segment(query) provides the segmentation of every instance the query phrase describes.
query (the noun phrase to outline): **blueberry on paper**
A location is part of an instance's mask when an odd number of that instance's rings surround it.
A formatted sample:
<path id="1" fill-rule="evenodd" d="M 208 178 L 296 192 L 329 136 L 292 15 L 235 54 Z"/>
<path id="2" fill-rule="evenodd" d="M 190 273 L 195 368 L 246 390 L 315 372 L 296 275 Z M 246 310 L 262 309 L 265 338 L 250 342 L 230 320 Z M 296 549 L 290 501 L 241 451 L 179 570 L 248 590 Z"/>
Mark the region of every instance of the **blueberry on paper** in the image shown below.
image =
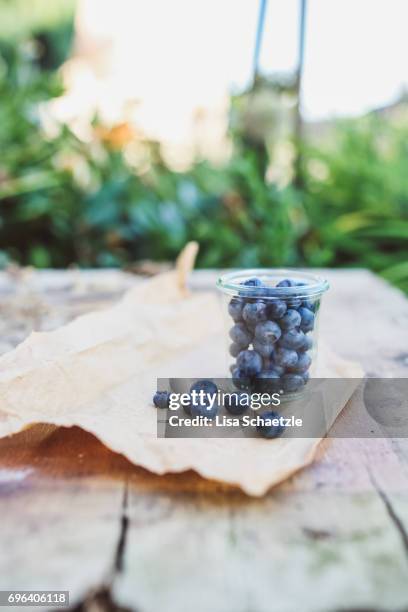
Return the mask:
<path id="1" fill-rule="evenodd" d="M 230 414 L 235 415 L 241 415 L 246 412 L 249 407 L 250 403 L 250 395 L 244 391 L 239 393 L 233 393 L 226 395 L 224 405 L 226 409 Z"/>
<path id="2" fill-rule="evenodd" d="M 260 354 L 263 358 L 268 359 L 272 357 L 273 351 L 273 344 L 269 342 L 265 343 L 262 342 L 256 339 L 253 342 L 253 347 L 256 352 Z"/>
<path id="3" fill-rule="evenodd" d="M 193 383 L 190 388 L 190 392 L 196 391 L 198 393 L 203 390 L 206 395 L 215 395 L 218 391 L 218 387 L 213 381 L 205 379 L 201 379 Z"/>
<path id="4" fill-rule="evenodd" d="M 238 356 L 237 360 L 237 364 L 240 370 L 247 376 L 255 376 L 261 371 L 262 367 L 262 358 L 256 351 L 252 350 L 243 350 Z"/>
<path id="5" fill-rule="evenodd" d="M 254 328 L 260 322 L 266 321 L 267 317 L 267 312 L 265 303 L 261 301 L 256 301 L 251 303 L 247 303 L 244 307 L 242 313 L 243 318 L 246 323 Z"/>
<path id="6" fill-rule="evenodd" d="M 281 379 L 282 387 L 285 392 L 293 393 L 300 390 L 304 386 L 305 382 L 303 378 L 300 374 L 285 374 Z"/>
<path id="7" fill-rule="evenodd" d="M 295 350 L 299 349 L 304 343 L 304 334 L 302 331 L 295 329 L 291 329 L 285 332 L 281 337 L 279 344 L 283 348 Z"/>
<path id="8" fill-rule="evenodd" d="M 234 343 L 238 344 L 240 347 L 245 348 L 251 343 L 252 339 L 252 335 L 247 328 L 244 323 L 236 323 L 231 329 L 229 333 L 230 337 Z"/>
<path id="9" fill-rule="evenodd" d="M 274 353 L 274 360 L 277 365 L 286 368 L 290 368 L 296 365 L 298 359 L 298 355 L 296 351 L 292 350 L 282 347 L 278 347 Z"/>
<path id="10" fill-rule="evenodd" d="M 281 318 L 279 322 L 280 326 L 283 330 L 288 330 L 296 327 L 300 325 L 301 321 L 301 316 L 297 310 L 292 309 L 288 309 L 285 315 Z"/>
<path id="11" fill-rule="evenodd" d="M 204 392 L 205 396 L 202 400 L 198 395 L 195 399 L 192 396 L 191 407 L 191 416 L 206 416 L 210 418 L 214 418 L 218 411 L 218 405 L 215 401 L 210 409 L 210 397 L 216 395 L 218 390 L 217 386 L 213 381 L 204 379 L 194 382 L 190 388 L 190 392 L 196 391 L 197 393 Z"/>
<path id="12" fill-rule="evenodd" d="M 153 398 L 153 402 L 156 407 L 161 409 L 165 409 L 168 408 L 170 396 L 169 392 L 165 391 L 157 391 L 154 396 Z"/>
<path id="13" fill-rule="evenodd" d="M 300 329 L 304 332 L 307 332 L 313 330 L 315 317 L 314 313 L 310 310 L 304 307 L 300 307 L 298 311 L 301 317 Z"/>
<path id="14" fill-rule="evenodd" d="M 285 314 L 287 310 L 286 303 L 282 300 L 272 300 L 267 303 L 267 315 L 269 319 L 281 319 Z"/>
<path id="15" fill-rule="evenodd" d="M 311 364 L 312 360 L 309 354 L 305 352 L 298 354 L 298 360 L 296 364 L 291 369 L 291 371 L 302 374 L 308 370 Z"/>
<path id="16" fill-rule="evenodd" d="M 232 298 L 228 305 L 228 311 L 230 315 L 235 322 L 238 322 L 242 320 L 242 310 L 244 306 L 244 301 L 240 298 L 236 297 Z"/>
<path id="17" fill-rule="evenodd" d="M 265 344 L 273 344 L 278 341 L 282 334 L 281 329 L 277 323 L 273 321 L 267 321 L 257 324 L 255 328 L 255 338 L 261 342 Z"/>
<path id="18" fill-rule="evenodd" d="M 280 419 L 281 415 L 275 411 L 267 411 L 258 416 L 263 420 L 257 427 L 258 433 L 263 437 L 268 439 L 272 439 L 281 436 L 284 430 L 284 426 L 279 423 L 274 424 L 274 419 Z"/>

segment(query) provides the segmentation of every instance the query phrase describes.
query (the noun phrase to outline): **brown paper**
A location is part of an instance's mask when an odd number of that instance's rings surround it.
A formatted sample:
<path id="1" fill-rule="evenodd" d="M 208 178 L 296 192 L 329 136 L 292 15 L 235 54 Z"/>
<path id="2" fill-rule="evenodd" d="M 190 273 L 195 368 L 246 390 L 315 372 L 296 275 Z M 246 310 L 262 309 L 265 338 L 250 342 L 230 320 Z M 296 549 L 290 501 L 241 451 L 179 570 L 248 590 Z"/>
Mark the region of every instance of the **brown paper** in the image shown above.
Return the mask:
<path id="1" fill-rule="evenodd" d="M 194 260 L 197 248 L 194 243 L 187 246 L 181 255 L 176 269 L 142 282 L 126 294 L 120 302 L 105 310 L 87 314 L 52 332 L 33 333 L 18 347 L 0 358 L 0 437 L 12 434 L 36 423 L 45 423 L 60 426 L 79 426 L 95 435 L 109 448 L 127 457 L 131 462 L 159 474 L 193 469 L 203 476 L 237 486 L 250 495 L 262 495 L 271 487 L 311 461 L 320 439 L 161 439 L 157 438 L 157 414 L 151 400 L 159 377 L 222 377 L 225 373 L 225 351 L 220 302 L 214 293 L 188 293 L 185 282 Z M 324 349 L 321 359 L 322 366 L 318 374 L 327 377 L 361 377 L 362 372 L 358 365 L 346 363 Z M 333 421 L 354 391 L 351 387 L 345 396 L 339 398 L 332 415 Z"/>

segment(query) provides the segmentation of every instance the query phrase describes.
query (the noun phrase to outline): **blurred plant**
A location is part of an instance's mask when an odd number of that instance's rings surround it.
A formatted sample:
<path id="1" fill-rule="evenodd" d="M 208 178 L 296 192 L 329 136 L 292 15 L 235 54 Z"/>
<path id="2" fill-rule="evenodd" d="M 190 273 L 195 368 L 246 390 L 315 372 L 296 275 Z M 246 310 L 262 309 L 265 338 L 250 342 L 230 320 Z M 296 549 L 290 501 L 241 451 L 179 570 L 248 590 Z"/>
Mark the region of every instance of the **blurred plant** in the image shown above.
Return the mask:
<path id="1" fill-rule="evenodd" d="M 303 190 L 296 190 L 288 186 L 279 188 L 266 180 L 271 155 L 268 143 L 262 142 L 262 130 L 248 133 L 249 122 L 239 117 L 240 99 L 234 99 L 232 128 L 234 147 L 230 161 L 220 169 L 198 161 L 188 172 L 178 173 L 171 170 L 162 159 L 158 143 L 148 141 L 127 124 L 103 127 L 95 117 L 90 142 L 81 142 L 65 125 L 48 137 L 43 131 L 40 119 L 41 105 L 61 93 L 61 85 L 55 71 L 42 71 L 36 55 L 36 45 L 29 42 L 17 46 L 2 42 L 0 66 L 0 261 L 11 260 L 40 267 L 62 267 L 72 264 L 83 266 L 125 266 L 139 259 L 171 260 L 188 239 L 197 239 L 201 245 L 199 265 L 209 267 L 237 266 L 326 265 L 369 266 L 408 291 L 408 175 L 406 171 L 408 122 L 397 125 L 385 118 L 369 117 L 342 125 L 333 140 L 334 146 L 324 145 L 304 148 L 306 162 Z M 241 105 L 247 113 L 247 97 Z"/>
<path id="2" fill-rule="evenodd" d="M 0 0 L 1 29 L 0 34 L 0 41 L 8 43 L 18 43 L 29 38 L 37 43 L 37 61 L 45 68 L 56 68 L 65 60 L 71 45 L 73 33 L 73 19 L 77 0 L 30 0 L 29 4 L 26 0 Z"/>
<path id="3" fill-rule="evenodd" d="M 300 242 L 303 259 L 311 265 L 322 266 L 341 266 L 356 265 L 373 269 L 408 291 L 408 107 L 396 121 L 373 114 L 363 118 L 341 123 L 331 138 L 332 146 L 321 146 L 307 149 L 304 154 L 307 161 L 304 203 L 310 226 L 309 230 Z"/>

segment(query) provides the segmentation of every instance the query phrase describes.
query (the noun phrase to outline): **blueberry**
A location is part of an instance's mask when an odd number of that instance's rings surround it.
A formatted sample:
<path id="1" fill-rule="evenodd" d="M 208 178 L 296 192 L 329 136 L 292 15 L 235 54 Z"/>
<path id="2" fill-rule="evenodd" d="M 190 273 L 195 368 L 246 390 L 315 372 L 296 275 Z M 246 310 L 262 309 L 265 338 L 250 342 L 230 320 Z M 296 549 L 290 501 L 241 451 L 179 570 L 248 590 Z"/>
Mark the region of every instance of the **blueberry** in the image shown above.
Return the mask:
<path id="1" fill-rule="evenodd" d="M 274 356 L 274 360 L 277 365 L 285 368 L 289 368 L 295 366 L 298 360 L 298 355 L 296 351 L 281 347 L 278 347 L 275 351 Z"/>
<path id="2" fill-rule="evenodd" d="M 305 372 L 301 374 L 301 375 L 303 379 L 305 385 L 308 381 L 310 377 L 310 376 L 309 372 Z"/>
<path id="3" fill-rule="evenodd" d="M 282 376 L 285 372 L 285 368 L 277 364 L 273 358 L 268 365 L 265 361 L 264 364 L 264 369 L 269 370 L 273 370 L 278 376 Z"/>
<path id="4" fill-rule="evenodd" d="M 240 283 L 240 284 L 244 286 L 253 287 L 258 287 L 262 286 L 262 282 L 259 278 L 255 277 L 252 277 Z"/>
<path id="5" fill-rule="evenodd" d="M 276 287 L 292 287 L 296 285 L 295 281 L 291 280 L 292 279 L 285 279 L 277 283 Z"/>
<path id="6" fill-rule="evenodd" d="M 247 324 L 254 327 L 256 325 L 261 322 L 266 321 L 267 317 L 266 304 L 261 301 L 256 301 L 252 303 L 247 303 L 244 307 L 242 313 L 243 318 Z"/>
<path id="7" fill-rule="evenodd" d="M 234 386 L 239 389 L 250 389 L 251 385 L 251 377 L 246 374 L 236 365 L 231 371 L 232 379 Z"/>
<path id="8" fill-rule="evenodd" d="M 252 340 L 252 336 L 248 330 L 244 323 L 236 323 L 231 329 L 229 333 L 230 337 L 234 343 L 238 344 L 240 347 L 245 348 L 249 345 Z"/>
<path id="9" fill-rule="evenodd" d="M 282 329 L 287 330 L 294 328 L 300 325 L 301 321 L 301 316 L 296 310 L 292 309 L 288 309 L 285 315 L 281 318 L 279 322 Z"/>
<path id="10" fill-rule="evenodd" d="M 252 277 L 240 283 L 243 286 L 248 287 L 252 289 L 250 292 L 246 291 L 240 291 L 239 294 L 243 296 L 248 296 L 248 298 L 254 296 L 261 295 L 264 290 L 262 281 L 256 277 Z"/>
<path id="11" fill-rule="evenodd" d="M 272 356 L 273 352 L 273 344 L 268 342 L 269 343 L 264 343 L 256 339 L 253 342 L 253 347 L 255 351 L 265 358 L 269 358 Z"/>
<path id="12" fill-rule="evenodd" d="M 289 349 L 297 350 L 303 345 L 304 341 L 304 334 L 301 330 L 291 329 L 285 332 L 282 336 L 280 340 L 279 345 L 284 348 Z"/>
<path id="13" fill-rule="evenodd" d="M 311 335 L 305 334 L 304 333 L 304 337 L 302 345 L 296 350 L 301 351 L 308 351 L 312 348 L 313 344 L 313 341 Z"/>
<path id="14" fill-rule="evenodd" d="M 271 392 L 278 388 L 279 388 L 280 374 L 276 370 L 273 369 L 269 370 L 264 370 L 259 373 L 254 380 L 254 386 L 256 391 L 263 392 Z"/>
<path id="15" fill-rule="evenodd" d="M 304 386 L 305 382 L 302 376 L 297 374 L 285 374 L 281 379 L 283 389 L 287 392 L 295 392 L 299 390 Z"/>
<path id="16" fill-rule="evenodd" d="M 311 299 L 304 299 L 302 302 L 302 306 L 307 309 L 313 311 L 311 312 L 316 312 L 317 305 L 318 301 L 314 301 Z"/>
<path id="17" fill-rule="evenodd" d="M 233 393 L 226 395 L 224 405 L 227 411 L 231 414 L 236 415 L 240 415 L 244 413 L 248 408 L 250 404 L 250 395 L 244 391 L 240 393 Z"/>
<path id="18" fill-rule="evenodd" d="M 219 408 L 218 404 L 215 402 L 210 409 L 210 407 L 207 401 L 200 401 L 199 398 L 197 402 L 191 401 L 191 416 L 194 417 L 200 416 L 207 417 L 211 419 L 215 418 L 218 412 Z"/>
<path id="19" fill-rule="evenodd" d="M 301 318 L 300 329 L 305 332 L 311 331 L 314 327 L 314 321 L 315 317 L 313 312 L 305 307 L 300 307 L 302 308 L 299 308 L 298 312 L 301 316 Z"/>
<path id="20" fill-rule="evenodd" d="M 288 300 L 288 307 L 294 310 L 296 310 L 301 306 L 302 302 L 302 300 L 298 298 L 293 298 Z"/>
<path id="21" fill-rule="evenodd" d="M 273 319 L 279 319 L 283 317 L 286 312 L 287 308 L 286 303 L 282 300 L 271 300 L 267 305 L 267 312 L 268 318 Z"/>
<path id="22" fill-rule="evenodd" d="M 258 416 L 263 420 L 257 427 L 258 433 L 263 437 L 268 439 L 272 439 L 281 436 L 285 428 L 280 422 L 276 422 L 277 419 L 280 419 L 281 415 L 275 411 L 267 411 Z"/>
<path id="23" fill-rule="evenodd" d="M 239 353 L 242 349 L 243 348 L 238 345 L 239 344 L 233 343 L 230 346 L 229 351 L 231 356 L 233 357 L 237 357 Z"/>
<path id="24" fill-rule="evenodd" d="M 202 390 L 205 395 L 204 399 L 198 396 L 191 398 L 191 416 L 206 416 L 210 418 L 214 418 L 218 411 L 218 406 L 216 402 L 209 408 L 210 404 L 210 400 L 209 396 L 213 396 L 217 393 L 218 389 L 216 384 L 210 380 L 202 379 L 193 383 L 190 389 L 191 394 L 195 391 L 199 394 Z"/>
<path id="25" fill-rule="evenodd" d="M 298 356 L 298 360 L 296 364 L 296 365 L 291 368 L 291 371 L 303 374 L 305 372 L 308 370 L 311 364 L 312 360 L 309 354 L 304 352 L 299 355 Z"/>
<path id="26" fill-rule="evenodd" d="M 241 298 L 233 297 L 229 303 L 228 307 L 228 311 L 230 315 L 235 322 L 238 322 L 242 320 L 242 310 L 244 305 L 244 301 Z"/>
<path id="27" fill-rule="evenodd" d="M 255 376 L 261 371 L 262 367 L 262 358 L 256 351 L 252 350 L 245 350 L 240 352 L 237 359 L 237 364 L 239 368 L 245 375 L 250 376 Z"/>
<path id="28" fill-rule="evenodd" d="M 268 343 L 272 344 L 278 341 L 282 333 L 280 328 L 278 324 L 272 321 L 265 321 L 256 325 L 255 332 L 255 338 L 264 344 Z"/>
<path id="29" fill-rule="evenodd" d="M 156 407 L 161 409 L 165 409 L 168 407 L 169 403 L 170 394 L 166 391 L 157 391 L 154 396 L 153 398 L 153 402 Z"/>
<path id="30" fill-rule="evenodd" d="M 190 392 L 196 391 L 198 393 L 201 391 L 208 395 L 208 394 L 213 395 L 217 393 L 218 389 L 217 385 L 213 381 L 205 379 L 201 379 L 192 384 L 190 388 Z"/>

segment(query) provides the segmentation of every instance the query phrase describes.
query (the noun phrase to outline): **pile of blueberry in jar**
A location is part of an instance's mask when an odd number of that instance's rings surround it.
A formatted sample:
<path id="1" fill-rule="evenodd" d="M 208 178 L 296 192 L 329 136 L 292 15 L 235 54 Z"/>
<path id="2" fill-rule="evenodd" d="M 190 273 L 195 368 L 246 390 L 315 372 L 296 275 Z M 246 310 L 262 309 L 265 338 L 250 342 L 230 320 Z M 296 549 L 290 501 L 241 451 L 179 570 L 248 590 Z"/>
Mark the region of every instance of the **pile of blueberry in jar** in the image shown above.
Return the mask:
<path id="1" fill-rule="evenodd" d="M 264 391 L 280 389 L 287 393 L 293 393 L 301 390 L 307 382 L 312 359 L 310 352 L 313 344 L 312 338 L 318 302 L 302 296 L 302 289 L 297 293 L 291 290 L 286 297 L 282 291 L 277 298 L 275 288 L 305 287 L 305 283 L 287 279 L 282 280 L 273 287 L 263 284 L 261 280 L 255 277 L 243 281 L 241 285 L 252 290 L 245 289 L 231 299 L 228 305 L 228 312 L 234 323 L 229 332 L 232 343 L 229 350 L 235 361 L 231 368 L 232 377 L 236 387 Z"/>

